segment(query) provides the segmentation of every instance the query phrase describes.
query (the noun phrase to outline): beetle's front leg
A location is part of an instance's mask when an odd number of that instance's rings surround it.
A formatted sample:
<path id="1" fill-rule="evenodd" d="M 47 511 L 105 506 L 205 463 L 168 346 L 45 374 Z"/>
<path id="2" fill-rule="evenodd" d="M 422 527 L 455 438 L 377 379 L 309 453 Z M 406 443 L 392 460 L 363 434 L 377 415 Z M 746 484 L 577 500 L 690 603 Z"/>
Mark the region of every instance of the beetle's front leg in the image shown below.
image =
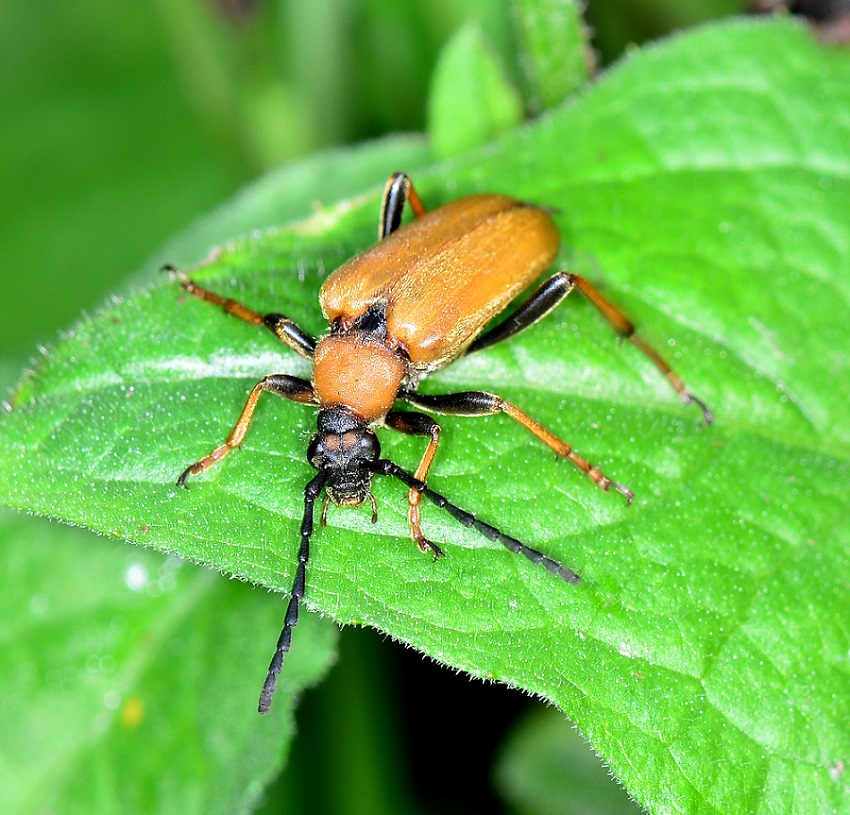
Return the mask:
<path id="1" fill-rule="evenodd" d="M 303 404 L 316 404 L 316 398 L 311 384 L 305 380 L 284 374 L 274 374 L 265 377 L 253 387 L 237 422 L 224 443 L 215 449 L 208 455 L 186 468 L 177 480 L 179 486 L 186 487 L 187 478 L 200 474 L 223 459 L 234 449 L 240 446 L 249 428 L 261 394 L 266 391 Z"/>
<path id="2" fill-rule="evenodd" d="M 415 477 L 418 481 L 425 482 L 432 464 L 438 447 L 441 429 L 439 424 L 429 416 L 420 413 L 392 410 L 385 419 L 388 426 L 407 435 L 431 436 L 422 458 L 415 472 Z M 420 514 L 421 492 L 412 488 L 408 495 L 409 508 L 408 519 L 411 530 L 411 534 L 419 549 L 424 552 L 431 551 L 437 559 L 443 554 L 439 546 L 425 537 L 422 531 Z"/>

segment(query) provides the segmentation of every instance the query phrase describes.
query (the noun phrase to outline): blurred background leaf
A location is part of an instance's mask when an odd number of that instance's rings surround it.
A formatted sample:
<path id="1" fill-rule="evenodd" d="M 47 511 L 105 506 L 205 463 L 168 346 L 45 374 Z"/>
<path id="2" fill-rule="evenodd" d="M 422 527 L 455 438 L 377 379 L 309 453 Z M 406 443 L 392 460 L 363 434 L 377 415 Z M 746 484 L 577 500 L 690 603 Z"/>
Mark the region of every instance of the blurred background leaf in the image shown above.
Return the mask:
<path id="1" fill-rule="evenodd" d="M 428 88 L 441 46 L 466 20 L 474 20 L 516 84 L 523 86 L 509 0 L 437 0 L 426 5 L 399 4 L 391 0 L 319 0 L 306 6 L 296 0 L 149 0 L 120 7 L 105 0 L 82 0 L 74 4 L 38 4 L 1 0 L 0 5 L 0 104 L 4 113 L 0 138 L 0 274 L 20 284 L 0 304 L 0 348 L 27 354 L 35 341 L 51 342 L 57 326 L 69 326 L 79 313 L 102 299 L 174 231 L 224 199 L 246 181 L 286 160 L 322 147 L 358 141 L 391 132 L 424 130 Z M 616 57 L 627 45 L 737 8 L 733 0 L 648 0 L 627 4 L 597 0 L 588 8 L 595 39 L 607 61 Z"/>
<path id="2" fill-rule="evenodd" d="M 305 647 L 296 652 L 270 719 L 243 715 L 256 704 L 258 684 L 244 666 L 263 663 L 276 636 L 281 605 L 265 593 L 202 569 L 134 547 L 130 549 L 81 531 L 4 512 L 0 516 L 0 550 L 3 566 L 2 616 L 0 679 L 4 690 L 0 702 L 0 806 L 4 812 L 120 813 L 126 812 L 232 813 L 252 808 L 285 762 L 294 729 L 293 708 L 299 694 L 326 672 L 334 653 L 335 627 L 315 616 L 305 622 Z"/>
<path id="3" fill-rule="evenodd" d="M 494 769 L 495 783 L 519 815 L 640 815 L 644 810 L 625 796 L 622 789 L 605 770 L 599 757 L 589 750 L 586 741 L 557 710 L 538 708 L 523 717 L 505 741 Z"/>
<path id="4" fill-rule="evenodd" d="M 431 145 L 437 159 L 447 158 L 485 145 L 520 125 L 524 118 L 521 97 L 509 80 L 498 57 L 477 25 L 467 25 L 460 29 L 445 48 L 435 69 L 428 109 L 428 133 Z"/>

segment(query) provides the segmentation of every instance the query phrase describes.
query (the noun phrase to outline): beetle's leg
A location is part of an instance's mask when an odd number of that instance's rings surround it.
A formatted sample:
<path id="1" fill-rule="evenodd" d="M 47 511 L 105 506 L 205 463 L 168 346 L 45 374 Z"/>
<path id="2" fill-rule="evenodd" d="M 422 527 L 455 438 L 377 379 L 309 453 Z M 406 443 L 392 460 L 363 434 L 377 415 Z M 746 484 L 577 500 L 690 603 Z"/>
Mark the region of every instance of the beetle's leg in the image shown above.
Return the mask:
<path id="1" fill-rule="evenodd" d="M 234 449 L 240 446 L 249 428 L 261 394 L 266 391 L 302 404 L 318 404 L 311 384 L 305 380 L 284 374 L 274 374 L 265 377 L 252 388 L 244 408 L 236 424 L 224 443 L 206 456 L 188 467 L 178 478 L 178 485 L 185 487 L 187 478 L 201 473 L 223 459 Z"/>
<path id="2" fill-rule="evenodd" d="M 184 273 L 173 266 L 167 265 L 162 268 L 179 281 L 181 287 L 192 296 L 221 307 L 228 313 L 252 325 L 264 326 L 289 347 L 307 359 L 312 359 L 317 341 L 303 330 L 291 319 L 280 313 L 261 314 L 252 310 L 235 300 L 223 297 L 196 284 Z"/>
<path id="3" fill-rule="evenodd" d="M 534 420 L 513 404 L 496 395 L 485 392 L 475 391 L 436 395 L 424 395 L 411 391 L 401 390 L 397 397 L 413 405 L 437 413 L 462 416 L 485 416 L 501 412 L 518 422 L 561 457 L 566 458 L 604 491 L 614 490 L 625 496 L 629 503 L 633 500 L 634 495 L 627 487 L 608 478 L 598 468 L 574 452 L 572 446 L 558 437 Z"/>
<path id="4" fill-rule="evenodd" d="M 314 505 L 324 486 L 328 476 L 326 471 L 320 471 L 306 486 L 304 496 L 304 512 L 301 528 L 301 543 L 298 556 L 298 562 L 283 626 L 261 693 L 258 706 L 259 713 L 264 714 L 268 713 L 279 675 L 282 669 L 285 656 L 291 649 L 292 630 L 297 624 L 300 603 L 304 596 L 306 587 L 306 567 L 309 557 L 309 543 L 313 528 Z"/>
<path id="5" fill-rule="evenodd" d="M 528 328 L 546 316 L 566 298 L 575 286 L 571 275 L 559 272 L 548 279 L 511 315 L 475 339 L 466 350 L 466 354 L 477 352 L 503 341 Z"/>
<path id="6" fill-rule="evenodd" d="M 576 288 L 586 297 L 620 336 L 628 340 L 645 354 L 668 380 L 685 404 L 695 403 L 703 411 L 706 424 L 713 422 L 713 414 L 703 401 L 691 393 L 662 357 L 636 333 L 634 324 L 583 277 L 560 271 L 544 282 L 530 298 L 515 312 L 501 323 L 480 336 L 469 346 L 467 353 L 471 353 L 493 345 L 518 333 L 544 317 L 556 307 Z"/>
<path id="7" fill-rule="evenodd" d="M 534 563 L 541 565 L 550 572 L 572 584 L 581 583 L 580 577 L 573 571 L 552 558 L 508 535 L 478 519 L 475 515 L 460 508 L 388 459 L 380 459 L 369 464 L 373 472 L 396 477 L 412 489 L 422 494 L 439 507 L 445 510 L 463 525 L 474 529 L 492 541 L 499 543 L 512 552 L 522 555 Z"/>
<path id="8" fill-rule="evenodd" d="M 629 341 L 645 354 L 668 380 L 679 395 L 684 404 L 695 403 L 703 412 L 706 425 L 713 421 L 713 413 L 703 401 L 689 392 L 683 382 L 672 370 L 663 358 L 636 333 L 634 325 L 627 317 L 605 298 L 585 279 L 576 275 L 569 275 L 577 288 L 593 305 L 618 334 Z"/>
<path id="9" fill-rule="evenodd" d="M 380 241 L 399 228 L 405 204 L 408 201 L 416 218 L 424 214 L 426 210 L 409 177 L 405 173 L 397 172 L 392 174 L 386 185 L 383 195 L 378 234 Z"/>
<path id="10" fill-rule="evenodd" d="M 441 429 L 439 424 L 429 416 L 420 413 L 394 410 L 387 414 L 385 421 L 388 426 L 407 435 L 431 436 L 422 458 L 415 472 L 415 478 L 422 482 L 426 481 L 438 447 Z M 426 538 L 422 532 L 420 514 L 421 492 L 411 488 L 408 495 L 409 507 L 408 518 L 412 536 L 421 552 L 432 551 L 435 557 L 442 556 L 442 551 L 438 545 Z"/>

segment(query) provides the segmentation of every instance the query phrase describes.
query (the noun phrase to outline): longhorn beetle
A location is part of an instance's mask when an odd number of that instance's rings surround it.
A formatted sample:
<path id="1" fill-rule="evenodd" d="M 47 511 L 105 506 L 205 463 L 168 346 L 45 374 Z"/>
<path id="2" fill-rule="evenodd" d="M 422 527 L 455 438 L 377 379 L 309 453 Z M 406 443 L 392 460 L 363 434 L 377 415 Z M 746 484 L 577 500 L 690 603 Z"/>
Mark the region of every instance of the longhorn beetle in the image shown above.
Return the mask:
<path id="1" fill-rule="evenodd" d="M 262 392 L 318 408 L 318 430 L 308 445 L 307 459 L 318 472 L 305 487 L 298 562 L 283 627 L 259 700 L 259 712 L 268 712 L 304 594 L 315 503 L 325 491 L 321 521 L 324 526 L 328 503 L 357 507 L 370 500 L 373 524 L 377 519 L 377 504 L 370 487 L 374 474 L 394 476 L 408 487 L 408 519 L 412 537 L 421 551 L 441 557 L 442 549 L 422 533 L 419 502 L 423 495 L 458 521 L 572 584 L 580 582 L 577 574 L 559 562 L 476 518 L 425 484 L 440 440 L 440 425 L 426 413 L 394 409 L 396 400 L 438 415 L 477 416 L 506 413 L 559 455 L 569 460 L 601 489 L 618 491 L 631 503 L 633 492 L 608 477 L 517 406 L 496 395 L 479 390 L 428 396 L 416 392 L 422 379 L 463 355 L 483 350 L 526 329 L 557 307 L 575 289 L 584 294 L 616 332 L 639 348 L 667 378 L 683 402 L 699 405 L 708 424 L 713 418 L 709 408 L 686 388 L 664 360 L 636 334 L 632 323 L 584 278 L 562 271 L 551 276 L 509 317 L 485 331 L 488 321 L 503 310 L 554 261 L 561 237 L 547 210 L 504 195 L 475 195 L 458 199 L 428 213 L 406 174 L 392 174 L 383 194 L 378 244 L 339 267 L 323 284 L 320 294 L 321 310 L 329 322 L 329 332 L 317 340 L 282 313 L 261 314 L 198 285 L 174 267 L 166 266 L 187 293 L 220 307 L 245 322 L 265 327 L 292 350 L 313 362 L 311 381 L 285 374 L 268 374 L 253 387 L 238 421 L 223 444 L 185 470 L 176 482 L 185 488 L 188 478 L 202 473 L 243 443 Z M 429 438 L 424 454 L 413 475 L 381 455 L 375 428 L 385 425 L 404 434 Z M 405 204 L 410 204 L 414 217 L 410 224 L 400 225 Z"/>

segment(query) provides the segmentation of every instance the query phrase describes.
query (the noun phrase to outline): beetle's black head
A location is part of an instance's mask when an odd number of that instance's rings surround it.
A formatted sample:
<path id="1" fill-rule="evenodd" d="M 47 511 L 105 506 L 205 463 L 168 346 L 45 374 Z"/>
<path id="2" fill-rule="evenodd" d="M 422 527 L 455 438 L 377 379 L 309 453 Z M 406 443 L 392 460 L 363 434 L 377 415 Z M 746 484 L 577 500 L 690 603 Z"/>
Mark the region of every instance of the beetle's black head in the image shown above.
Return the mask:
<path id="1" fill-rule="evenodd" d="M 353 416 L 342 407 L 329 407 L 320 410 L 318 416 L 318 433 L 313 436 L 308 448 L 308 459 L 314 468 L 327 474 L 326 491 L 329 498 L 337 505 L 358 507 L 371 495 L 371 481 L 373 472 L 370 466 L 380 455 L 380 446 L 376 434 L 361 420 Z"/>

